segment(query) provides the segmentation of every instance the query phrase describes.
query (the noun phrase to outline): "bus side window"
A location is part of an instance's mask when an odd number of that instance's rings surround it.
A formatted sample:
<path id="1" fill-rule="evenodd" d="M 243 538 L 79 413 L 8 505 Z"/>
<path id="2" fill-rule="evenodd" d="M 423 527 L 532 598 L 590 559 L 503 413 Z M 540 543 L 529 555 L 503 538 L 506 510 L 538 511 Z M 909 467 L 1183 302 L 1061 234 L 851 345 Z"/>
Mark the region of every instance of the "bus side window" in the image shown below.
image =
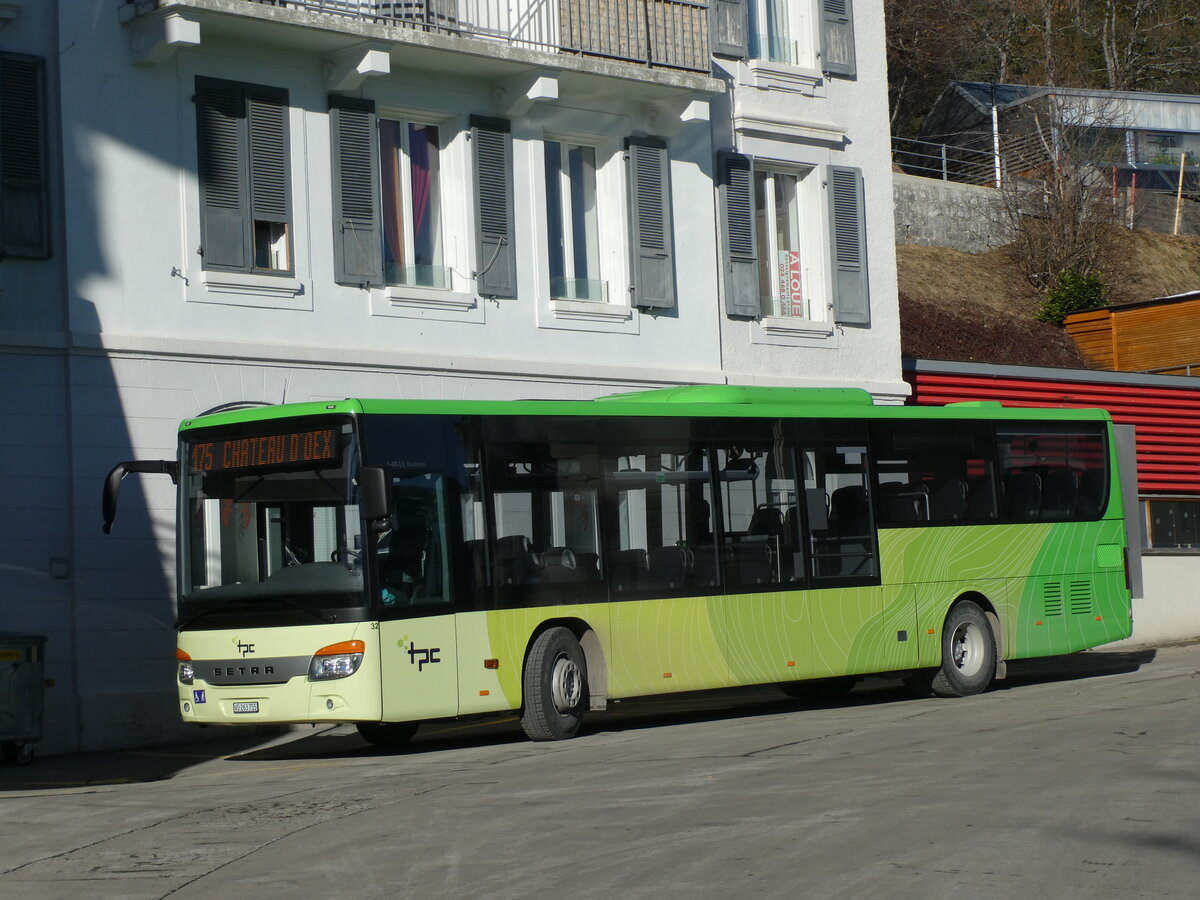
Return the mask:
<path id="1" fill-rule="evenodd" d="M 1104 502 L 1103 493 L 1107 485 L 1107 449 L 1100 423 L 1080 423 L 1067 424 L 1028 423 L 1025 427 L 1008 427 L 996 430 L 998 455 L 1005 471 L 1004 492 L 1007 518 L 1017 521 L 1058 521 L 1093 518 L 1099 515 Z"/>
<path id="2" fill-rule="evenodd" d="M 385 606 L 401 604 L 449 603 L 451 599 L 448 580 L 446 503 L 444 475 L 440 472 L 427 472 L 420 475 L 393 479 L 393 511 L 388 523 L 388 530 L 379 536 L 377 545 L 382 601 Z"/>
<path id="3" fill-rule="evenodd" d="M 611 596 L 623 598 L 632 594 L 661 596 L 702 595 L 714 593 L 720 589 L 710 451 L 692 420 L 681 418 L 673 421 L 613 419 L 606 422 L 600 464 L 605 503 L 603 565 L 610 578 Z"/>
<path id="4" fill-rule="evenodd" d="M 805 481 L 807 504 L 809 512 L 808 533 L 813 578 L 824 583 L 837 579 L 869 579 L 877 576 L 878 570 L 875 548 L 875 534 L 866 482 L 866 448 L 862 446 L 838 446 L 805 451 Z M 819 527 L 824 496 L 829 498 L 825 528 Z"/>

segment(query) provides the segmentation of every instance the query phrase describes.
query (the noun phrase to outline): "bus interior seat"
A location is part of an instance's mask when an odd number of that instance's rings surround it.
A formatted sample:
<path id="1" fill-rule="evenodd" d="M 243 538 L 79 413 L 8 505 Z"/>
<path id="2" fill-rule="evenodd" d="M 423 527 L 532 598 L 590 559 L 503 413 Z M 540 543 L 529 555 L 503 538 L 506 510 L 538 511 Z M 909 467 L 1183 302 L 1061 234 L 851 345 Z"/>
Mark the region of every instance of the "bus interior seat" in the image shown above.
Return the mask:
<path id="1" fill-rule="evenodd" d="M 1097 516 L 1104 505 L 1105 474 L 1104 469 L 1085 469 L 1080 480 L 1079 490 L 1076 506 L 1076 512 L 1080 517 L 1089 518 Z"/>
<path id="2" fill-rule="evenodd" d="M 747 531 L 749 535 L 781 536 L 784 532 L 784 522 L 783 515 L 778 507 L 760 505 L 752 515 Z"/>
<path id="3" fill-rule="evenodd" d="M 769 540 L 759 538 L 748 541 L 738 541 L 726 546 L 726 577 L 733 583 L 744 585 L 768 583 L 775 580 L 773 570 L 773 561 L 776 551 Z"/>
<path id="4" fill-rule="evenodd" d="M 641 586 L 648 575 L 648 555 L 646 550 L 641 548 L 632 548 L 613 552 L 609 561 L 609 570 L 610 580 L 615 592 L 620 592 L 636 590 Z"/>
<path id="5" fill-rule="evenodd" d="M 928 520 L 930 516 L 930 497 L 926 485 L 919 482 L 887 482 L 880 485 L 880 494 L 888 521 L 894 523 L 908 523 Z"/>
<path id="6" fill-rule="evenodd" d="M 805 495 L 806 511 L 810 532 L 823 532 L 829 528 L 829 500 L 828 496 L 823 488 L 805 488 Z"/>
<path id="7" fill-rule="evenodd" d="M 675 589 L 682 587 L 688 582 L 693 557 L 691 551 L 684 547 L 671 545 L 651 550 L 648 555 L 648 573 L 644 581 L 645 586 L 654 589 L 666 588 Z"/>
<path id="8" fill-rule="evenodd" d="M 536 581 L 537 563 L 528 536 L 517 534 L 497 538 L 495 543 L 496 551 L 495 568 L 497 585 L 527 584 Z"/>
<path id="9" fill-rule="evenodd" d="M 558 546 L 547 549 L 540 554 L 540 565 L 539 580 L 543 583 L 556 583 L 582 581 L 582 575 L 578 570 L 578 562 L 574 551 L 567 547 Z"/>
<path id="10" fill-rule="evenodd" d="M 790 546 L 795 544 L 800 530 L 799 511 L 798 507 L 794 505 L 788 507 L 784 514 L 784 525 L 785 529 L 784 534 L 785 542 Z"/>
<path id="11" fill-rule="evenodd" d="M 586 582 L 594 582 L 602 580 L 598 553 L 575 551 L 576 569 L 580 574 L 582 580 Z"/>
<path id="12" fill-rule="evenodd" d="M 967 489 L 967 517 L 972 521 L 983 521 L 997 518 L 995 493 L 990 479 L 986 477 L 971 479 Z"/>
<path id="13" fill-rule="evenodd" d="M 1057 469 L 1048 472 L 1045 477 L 1041 512 L 1042 518 L 1066 518 L 1074 515 L 1079 489 L 1078 478 L 1074 472 L 1068 469 Z"/>
<path id="14" fill-rule="evenodd" d="M 486 571 L 486 542 L 482 539 L 473 539 L 463 542 L 464 556 L 470 561 L 471 571 L 471 584 L 477 587 L 487 585 Z"/>
<path id="15" fill-rule="evenodd" d="M 839 574 L 845 576 L 868 574 L 873 557 L 870 533 L 870 517 L 865 486 L 860 485 L 847 485 L 833 491 L 830 500 L 830 533 L 833 538 L 830 549 L 834 551 L 829 561 L 829 574 Z"/>
<path id="16" fill-rule="evenodd" d="M 1037 520 L 1040 511 L 1042 496 L 1042 479 L 1036 472 L 1028 471 L 1014 472 L 1010 471 L 1004 479 L 1006 504 L 1009 517 L 1023 521 Z"/>
<path id="17" fill-rule="evenodd" d="M 714 546 L 710 543 L 704 543 L 699 545 L 687 548 L 687 558 L 686 563 L 689 575 L 689 583 L 698 588 L 709 587 L 716 587 L 719 583 L 719 571 L 717 563 L 717 556 Z"/>
<path id="18" fill-rule="evenodd" d="M 835 490 L 830 497 L 829 530 L 838 536 L 865 535 L 869 532 L 870 522 L 866 491 L 862 485 L 846 485 Z"/>
<path id="19" fill-rule="evenodd" d="M 929 500 L 930 519 L 936 521 L 947 521 L 960 520 L 965 517 L 967 508 L 967 488 L 965 482 L 957 478 L 948 478 L 931 493 Z"/>

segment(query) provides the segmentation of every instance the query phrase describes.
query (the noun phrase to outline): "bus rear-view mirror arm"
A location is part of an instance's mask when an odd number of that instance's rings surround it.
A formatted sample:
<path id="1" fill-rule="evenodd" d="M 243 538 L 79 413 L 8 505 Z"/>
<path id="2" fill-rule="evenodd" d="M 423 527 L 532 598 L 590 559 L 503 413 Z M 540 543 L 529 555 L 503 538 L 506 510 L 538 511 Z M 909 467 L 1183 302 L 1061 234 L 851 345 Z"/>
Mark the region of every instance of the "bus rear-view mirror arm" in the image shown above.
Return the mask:
<path id="1" fill-rule="evenodd" d="M 102 508 L 104 521 L 103 532 L 110 535 L 115 518 L 120 482 L 128 473 L 166 474 L 170 476 L 173 483 L 178 483 L 178 462 L 174 460 L 134 460 L 117 463 L 110 471 L 105 480 L 102 499 Z"/>

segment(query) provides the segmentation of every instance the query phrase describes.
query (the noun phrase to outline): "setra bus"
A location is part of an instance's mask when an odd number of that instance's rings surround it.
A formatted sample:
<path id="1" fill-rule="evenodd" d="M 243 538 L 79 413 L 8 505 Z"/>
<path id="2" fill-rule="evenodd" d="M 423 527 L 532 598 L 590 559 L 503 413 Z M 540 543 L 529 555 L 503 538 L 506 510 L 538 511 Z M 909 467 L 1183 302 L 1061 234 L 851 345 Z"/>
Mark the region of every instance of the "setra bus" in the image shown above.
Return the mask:
<path id="1" fill-rule="evenodd" d="M 123 462 L 110 472 L 104 491 L 105 531 L 113 524 L 119 482 L 128 471 L 170 473 L 178 482 L 178 704 L 183 720 L 196 723 L 353 723 L 372 744 L 400 744 L 425 721 L 517 710 L 530 739 L 574 737 L 585 713 L 620 698 L 771 682 L 793 696 L 810 687 L 845 689 L 871 672 L 905 676 L 925 691 L 944 696 L 975 695 L 1005 673 L 1005 660 L 1070 652 L 1127 637 L 1132 627 L 1127 533 L 1114 426 L 1103 410 L 1014 409 L 983 401 L 939 408 L 875 406 L 865 390 L 696 386 L 617 395 L 590 401 L 454 401 L 350 400 L 225 411 L 182 422 L 177 461 Z"/>

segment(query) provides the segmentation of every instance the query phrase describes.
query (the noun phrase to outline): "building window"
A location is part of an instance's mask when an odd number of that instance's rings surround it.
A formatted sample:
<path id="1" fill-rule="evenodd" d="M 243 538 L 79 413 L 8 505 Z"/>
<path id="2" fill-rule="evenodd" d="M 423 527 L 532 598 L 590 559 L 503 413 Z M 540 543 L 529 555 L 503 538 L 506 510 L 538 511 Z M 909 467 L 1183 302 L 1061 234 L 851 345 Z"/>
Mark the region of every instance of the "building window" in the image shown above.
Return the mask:
<path id="1" fill-rule="evenodd" d="M 791 65 L 800 65 L 807 62 L 807 42 L 802 39 L 806 25 L 803 4 L 794 0 L 749 0 L 750 57 Z"/>
<path id="2" fill-rule="evenodd" d="M 205 269 L 290 274 L 292 270 L 289 143 L 288 138 L 288 93 L 282 89 L 199 77 L 195 80 L 198 121 L 198 169 L 200 182 L 202 255 Z"/>
<path id="3" fill-rule="evenodd" d="M 49 258 L 50 250 L 45 122 L 44 59 L 37 57 L 11 53 L 0 53 L 0 257 Z"/>
<path id="4" fill-rule="evenodd" d="M 443 262 L 441 191 L 439 179 L 440 139 L 438 126 L 380 118 L 379 131 L 382 201 L 384 279 L 386 283 L 450 289 L 449 273 Z"/>
<path id="5" fill-rule="evenodd" d="M 824 319 L 824 302 L 815 302 L 807 248 L 819 246 L 817 242 L 804 239 L 804 217 L 802 213 L 803 186 L 808 173 L 789 172 L 756 167 L 754 171 L 754 200 L 756 239 L 759 250 L 759 288 L 763 316 L 794 317 L 812 320 Z"/>
<path id="6" fill-rule="evenodd" d="M 597 164 L 595 148 L 563 141 L 545 141 L 545 166 L 550 286 L 551 298 L 558 300 L 574 300 L 607 301 L 607 283 L 600 278 L 600 258 L 596 176 Z"/>
<path id="7" fill-rule="evenodd" d="M 1200 553 L 1200 498 L 1150 498 L 1145 501 L 1147 541 L 1147 548 L 1154 550 L 1185 550 Z"/>

